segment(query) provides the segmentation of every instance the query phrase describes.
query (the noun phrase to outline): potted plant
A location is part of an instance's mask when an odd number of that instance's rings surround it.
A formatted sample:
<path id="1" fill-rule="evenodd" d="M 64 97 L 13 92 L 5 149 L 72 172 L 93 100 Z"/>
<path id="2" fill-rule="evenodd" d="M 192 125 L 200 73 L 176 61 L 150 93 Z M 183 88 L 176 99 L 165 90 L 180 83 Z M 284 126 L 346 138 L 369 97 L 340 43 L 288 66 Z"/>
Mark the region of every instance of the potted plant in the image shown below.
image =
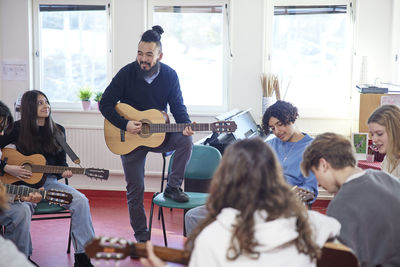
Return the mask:
<path id="1" fill-rule="evenodd" d="M 90 98 L 91 98 L 93 93 L 92 92 L 90 88 L 81 88 L 78 92 L 78 96 L 82 102 L 82 106 L 84 110 L 89 110 L 90 108 L 90 103 L 91 105 Z"/>
<path id="2" fill-rule="evenodd" d="M 103 92 L 101 91 L 99 91 L 95 93 L 94 100 L 95 101 L 97 102 L 97 106 L 99 109 L 99 103 L 102 97 Z"/>

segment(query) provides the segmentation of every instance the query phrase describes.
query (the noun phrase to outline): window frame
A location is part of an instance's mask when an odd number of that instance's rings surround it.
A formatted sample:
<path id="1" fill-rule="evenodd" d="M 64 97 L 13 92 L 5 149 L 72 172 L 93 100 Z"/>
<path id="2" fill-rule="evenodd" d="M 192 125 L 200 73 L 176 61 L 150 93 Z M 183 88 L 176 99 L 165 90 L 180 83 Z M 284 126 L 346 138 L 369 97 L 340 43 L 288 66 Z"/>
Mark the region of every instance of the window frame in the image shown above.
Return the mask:
<path id="1" fill-rule="evenodd" d="M 193 115 L 214 115 L 228 110 L 228 101 L 229 93 L 228 89 L 229 79 L 228 75 L 230 72 L 230 57 L 229 59 L 231 45 L 230 40 L 230 20 L 229 16 L 230 12 L 230 0 L 171 0 L 167 1 L 163 0 L 147 0 L 147 28 L 151 28 L 153 25 L 153 6 L 209 6 L 222 5 L 223 14 L 223 32 L 222 47 L 223 51 L 222 88 L 222 104 L 218 106 L 198 105 L 189 105 L 185 103 L 189 113 Z M 175 68 L 172 64 L 171 68 Z"/>
<path id="2" fill-rule="evenodd" d="M 41 82 L 40 80 L 41 68 L 40 64 L 41 58 L 40 59 L 42 49 L 40 41 L 41 39 L 41 31 L 39 27 L 40 10 L 39 6 L 42 4 L 51 5 L 104 5 L 108 14 L 107 23 L 107 31 L 106 35 L 107 45 L 107 71 L 106 75 L 107 79 L 107 84 L 111 81 L 112 77 L 112 41 L 111 43 L 112 33 L 111 0 L 63 0 L 62 2 L 55 0 L 33 0 L 32 10 L 33 16 L 33 81 L 34 89 L 41 90 Z M 82 111 L 81 101 L 77 97 L 77 100 L 73 102 L 67 101 L 51 102 L 52 110 L 67 110 Z M 105 91 L 105 88 L 101 89 Z"/>
<path id="3" fill-rule="evenodd" d="M 273 43 L 274 15 L 274 6 L 322 6 L 343 5 L 347 5 L 347 19 L 350 24 L 347 32 L 346 32 L 349 43 L 348 44 L 349 70 L 350 71 L 348 81 L 346 82 L 348 85 L 349 106 L 347 107 L 348 113 L 345 115 L 339 116 L 333 111 L 316 112 L 311 108 L 301 106 L 297 106 L 301 115 L 301 118 L 319 118 L 342 119 L 352 119 L 354 116 L 354 100 L 356 95 L 354 75 L 355 36 L 354 34 L 355 30 L 355 0 L 311 0 L 306 2 L 299 0 L 270 0 L 265 5 L 265 17 L 264 46 L 263 59 L 264 72 L 271 72 L 272 67 L 271 64 L 272 60 L 271 59 Z"/>

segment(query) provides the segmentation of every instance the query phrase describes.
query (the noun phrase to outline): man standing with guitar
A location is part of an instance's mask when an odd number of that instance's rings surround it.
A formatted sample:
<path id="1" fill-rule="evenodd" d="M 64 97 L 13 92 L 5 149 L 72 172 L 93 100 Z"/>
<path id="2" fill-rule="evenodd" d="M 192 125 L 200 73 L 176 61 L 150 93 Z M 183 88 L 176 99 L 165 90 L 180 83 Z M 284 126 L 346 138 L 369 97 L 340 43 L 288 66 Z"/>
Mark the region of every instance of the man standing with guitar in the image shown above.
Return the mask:
<path id="1" fill-rule="evenodd" d="M 142 121 L 130 120 L 123 117 L 116 111 L 115 107 L 118 102 L 127 104 L 140 111 L 155 109 L 167 112 L 167 104 L 177 123 L 190 123 L 190 119 L 184 104 L 177 74 L 172 68 L 160 62 L 163 56 L 162 47 L 160 40 L 163 29 L 159 26 L 155 26 L 150 30 L 146 31 L 142 36 L 138 46 L 137 56 L 136 60 L 122 68 L 115 76 L 103 94 L 100 104 L 100 111 L 106 119 L 121 130 L 121 137 L 126 132 L 137 135 L 142 134 Z M 185 169 L 190 158 L 193 144 L 191 136 L 194 132 L 190 127 L 186 127 L 182 132 L 172 132 L 161 146 L 154 148 L 141 146 L 128 153 L 121 156 L 127 187 L 127 198 L 131 225 L 135 233 L 135 239 L 141 242 L 148 240 L 147 221 L 143 204 L 145 159 L 148 152 L 166 152 L 175 150 L 175 156 L 171 171 L 168 178 L 168 183 L 164 192 L 164 196 L 178 202 L 188 202 L 188 196 L 182 191 L 181 186 Z"/>

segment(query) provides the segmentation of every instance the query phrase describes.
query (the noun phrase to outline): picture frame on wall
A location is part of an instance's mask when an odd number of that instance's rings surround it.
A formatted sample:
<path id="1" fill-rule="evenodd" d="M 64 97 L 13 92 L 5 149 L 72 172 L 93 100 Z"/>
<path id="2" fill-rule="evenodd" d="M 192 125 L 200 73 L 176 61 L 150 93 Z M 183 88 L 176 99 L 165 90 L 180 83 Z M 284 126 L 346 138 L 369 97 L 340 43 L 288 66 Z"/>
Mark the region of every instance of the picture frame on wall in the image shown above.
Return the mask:
<path id="1" fill-rule="evenodd" d="M 352 143 L 355 150 L 357 160 L 365 160 L 367 156 L 368 150 L 368 133 L 353 133 L 352 136 Z"/>

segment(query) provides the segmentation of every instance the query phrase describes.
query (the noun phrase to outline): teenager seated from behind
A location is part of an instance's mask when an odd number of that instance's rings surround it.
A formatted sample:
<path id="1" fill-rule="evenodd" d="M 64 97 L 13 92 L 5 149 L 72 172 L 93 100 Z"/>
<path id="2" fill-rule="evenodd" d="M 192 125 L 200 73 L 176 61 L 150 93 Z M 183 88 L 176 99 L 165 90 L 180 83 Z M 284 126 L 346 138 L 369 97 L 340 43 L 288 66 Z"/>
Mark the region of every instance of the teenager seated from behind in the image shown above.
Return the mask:
<path id="1" fill-rule="evenodd" d="M 400 183 L 398 179 L 386 172 L 368 169 L 362 170 L 356 167 L 356 161 L 352 144 L 348 139 L 340 135 L 332 133 L 325 133 L 318 136 L 306 150 L 303 156 L 302 169 L 304 173 L 314 172 L 319 182 L 329 193 L 336 194 L 328 206 L 327 214 L 337 219 L 342 225 L 339 238 L 340 241 L 354 250 L 362 266 L 400 266 Z"/>
<path id="2" fill-rule="evenodd" d="M 316 266 L 316 260 L 320 254 L 320 249 L 328 239 L 337 235 L 340 229 L 340 224 L 334 219 L 314 211 L 308 211 L 298 200 L 285 180 L 279 163 L 272 149 L 259 138 L 241 140 L 231 145 L 226 149 L 221 162 L 211 182 L 209 199 L 206 205 L 208 213 L 206 218 L 190 235 L 185 245 L 185 249 L 191 251 L 190 266 Z M 163 266 L 157 265 L 157 257 L 141 260 L 145 266 Z"/>
<path id="3" fill-rule="evenodd" d="M 272 133 L 276 136 L 267 142 L 273 149 L 276 154 L 279 161 L 282 166 L 284 177 L 288 184 L 302 188 L 313 193 L 315 198 L 309 204 L 313 203 L 317 197 L 318 193 L 318 185 L 315 176 L 311 173 L 307 178 L 303 175 L 300 168 L 300 164 L 302 159 L 302 155 L 305 149 L 313 140 L 308 134 L 302 132 L 296 127 L 295 122 L 299 115 L 297 108 L 288 102 L 278 100 L 275 104 L 271 105 L 266 111 L 263 116 L 263 129 L 266 134 Z M 207 210 L 203 205 L 188 211 L 185 216 L 185 221 L 186 229 L 188 234 L 207 216 Z"/>

